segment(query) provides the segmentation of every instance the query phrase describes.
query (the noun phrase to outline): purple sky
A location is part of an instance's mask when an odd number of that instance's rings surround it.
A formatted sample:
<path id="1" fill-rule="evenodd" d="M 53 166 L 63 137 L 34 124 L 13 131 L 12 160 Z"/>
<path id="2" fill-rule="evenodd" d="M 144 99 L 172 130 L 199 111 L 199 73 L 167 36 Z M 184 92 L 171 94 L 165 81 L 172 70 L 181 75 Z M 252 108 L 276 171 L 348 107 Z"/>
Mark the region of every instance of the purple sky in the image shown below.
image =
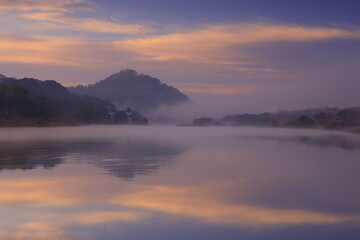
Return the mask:
<path id="1" fill-rule="evenodd" d="M 66 86 L 93 83 L 125 68 L 129 68 L 157 77 L 161 80 L 182 90 L 198 104 L 199 114 L 254 112 L 325 106 L 350 106 L 359 105 L 360 99 L 360 30 L 359 1 L 275 1 L 228 1 L 224 0 L 192 1 L 105 0 L 101 1 L 73 0 L 55 1 L 44 0 L 32 1 L 0 0 L 0 72 L 6 76 L 23 77 L 27 76 L 42 79 L 54 79 Z"/>

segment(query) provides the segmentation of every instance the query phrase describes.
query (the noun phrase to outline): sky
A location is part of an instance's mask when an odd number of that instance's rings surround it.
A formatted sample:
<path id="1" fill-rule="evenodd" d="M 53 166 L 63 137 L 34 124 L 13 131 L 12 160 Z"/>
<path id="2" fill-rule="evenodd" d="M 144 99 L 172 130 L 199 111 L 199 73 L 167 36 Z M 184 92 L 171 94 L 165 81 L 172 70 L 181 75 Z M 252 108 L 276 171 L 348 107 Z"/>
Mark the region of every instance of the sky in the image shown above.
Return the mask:
<path id="1" fill-rule="evenodd" d="M 55 80 L 66 86 L 94 83 L 124 69 L 129 68 L 158 78 L 162 81 L 179 89 L 189 96 L 198 106 L 198 114 L 215 114 L 273 111 L 284 109 L 297 109 L 311 107 L 332 106 L 343 107 L 359 105 L 360 101 L 360 21 L 360 1 L 304 0 L 300 1 L 282 0 L 181 0 L 63 0 L 0 0 L 0 73 L 10 77 L 30 77 Z"/>

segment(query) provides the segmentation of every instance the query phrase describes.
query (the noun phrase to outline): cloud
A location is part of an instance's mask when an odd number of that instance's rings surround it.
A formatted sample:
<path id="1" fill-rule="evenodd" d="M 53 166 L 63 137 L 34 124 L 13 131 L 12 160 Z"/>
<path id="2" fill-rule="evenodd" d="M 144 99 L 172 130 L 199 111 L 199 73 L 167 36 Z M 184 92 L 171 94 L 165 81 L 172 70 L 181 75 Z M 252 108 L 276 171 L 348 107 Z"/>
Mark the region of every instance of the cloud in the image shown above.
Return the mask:
<path id="1" fill-rule="evenodd" d="M 121 24 L 114 22 L 96 19 L 97 18 L 77 18 L 71 17 L 63 13 L 57 12 L 37 12 L 33 13 L 26 13 L 19 15 L 25 19 L 37 21 L 43 24 L 43 28 L 52 30 L 57 29 L 66 29 L 85 32 L 100 33 L 127 34 L 144 34 L 153 31 L 148 27 L 138 24 Z"/>
<path id="2" fill-rule="evenodd" d="M 99 68 L 107 65 L 118 64 L 115 60 L 120 52 L 111 43 L 104 41 L 94 41 L 83 38 L 72 37 L 31 36 L 25 37 L 16 35 L 0 34 L 0 52 L 1 50 L 0 62 L 27 63 L 33 63 L 49 65 L 71 66 L 83 68 Z"/>
<path id="3" fill-rule="evenodd" d="M 307 27 L 296 25 L 261 23 L 249 23 L 243 24 L 216 25 L 211 25 L 196 29 L 192 29 L 184 32 L 159 35 L 142 38 L 135 38 L 117 42 L 118 47 L 138 54 L 138 60 L 150 61 L 149 60 L 162 62 L 171 61 L 184 61 L 196 63 L 226 66 L 227 67 L 244 71 L 251 71 L 255 72 L 260 71 L 273 72 L 277 70 L 270 67 L 261 67 L 257 66 L 254 57 L 246 51 L 247 46 L 256 44 L 260 44 L 276 42 L 302 42 L 325 41 L 335 39 L 360 39 L 360 30 L 356 28 L 345 29 L 325 27 Z"/>
<path id="4" fill-rule="evenodd" d="M 81 10 L 86 11 L 90 11 L 95 7 L 89 1 L 85 0 L 64 0 L 60 1 L 54 0 L 0 0 L 0 10 L 4 10 L 9 11 L 9 10 L 24 11 L 30 11 L 34 10 L 39 11 L 55 11 L 68 12 Z"/>
<path id="5" fill-rule="evenodd" d="M 51 232 L 49 233 L 29 231 L 1 231 L 0 229 L 0 237 L 1 239 L 12 240 L 50 240 L 48 239 L 57 240 L 62 240 L 67 239 L 62 232 Z"/>
<path id="6" fill-rule="evenodd" d="M 255 87 L 255 86 L 248 84 L 233 84 L 230 86 L 227 84 L 218 84 L 198 83 L 177 83 L 179 89 L 184 92 L 187 93 L 206 94 L 227 95 L 236 95 L 249 93 L 253 91 Z"/>
<path id="7" fill-rule="evenodd" d="M 270 83 L 281 80 L 287 83 L 290 78 L 294 79 L 290 72 L 302 67 L 298 64 L 291 70 L 284 62 L 284 56 L 280 54 L 273 57 L 275 53 L 267 51 L 261 52 L 264 46 L 282 42 L 293 43 L 321 42 L 337 39 L 360 39 L 360 31 L 356 28 L 307 27 L 298 25 L 262 23 L 242 23 L 210 25 L 172 33 L 164 33 L 157 35 L 149 35 L 150 30 L 145 25 L 131 24 L 120 24 L 93 18 L 84 18 L 72 17 L 65 12 L 50 12 L 21 13 L 18 18 L 27 21 L 27 30 L 20 33 L 11 33 L 11 29 L 1 34 L 0 43 L 0 63 L 14 63 L 41 64 L 45 66 L 64 66 L 83 69 L 117 71 L 124 66 L 147 71 L 161 77 L 165 71 L 170 75 L 163 78 L 175 82 L 174 77 L 178 81 L 195 81 L 207 83 L 211 82 L 227 81 L 232 83 L 250 81 L 261 81 L 265 79 Z M 182 86 L 182 90 L 191 94 L 242 95 L 248 92 L 252 92 L 252 88 L 248 86 L 233 86 L 229 87 L 224 84 L 220 86 Z M 114 33 L 111 37 L 106 33 Z M 90 79 L 94 81 L 99 79 Z"/>
<path id="8" fill-rule="evenodd" d="M 47 1 L 43 0 L 37 1 L 16 1 L 0 0 L 0 11 L 3 11 L 2 18 L 6 20 L 11 18 L 13 22 L 20 21 L 20 26 L 29 30 L 34 30 L 51 31 L 59 29 L 95 33 L 131 34 L 142 34 L 152 32 L 152 29 L 146 26 L 139 24 L 121 24 L 117 22 L 100 19 L 96 17 L 77 17 L 76 14 L 80 11 L 92 11 L 96 9 L 93 4 L 88 1 L 84 0 Z"/>

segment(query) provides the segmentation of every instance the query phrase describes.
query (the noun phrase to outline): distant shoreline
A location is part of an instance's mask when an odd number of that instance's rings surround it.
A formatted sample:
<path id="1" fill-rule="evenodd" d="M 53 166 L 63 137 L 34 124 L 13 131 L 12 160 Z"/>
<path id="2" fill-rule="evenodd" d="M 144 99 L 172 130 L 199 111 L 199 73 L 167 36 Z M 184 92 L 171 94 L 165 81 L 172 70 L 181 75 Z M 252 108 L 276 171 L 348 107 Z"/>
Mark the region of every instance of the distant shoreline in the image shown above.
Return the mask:
<path id="1" fill-rule="evenodd" d="M 236 126 L 228 125 L 206 125 L 186 124 L 178 124 L 175 126 L 182 127 L 254 127 L 265 128 L 284 129 L 297 129 L 302 130 L 300 129 L 309 130 L 316 130 L 333 131 L 350 133 L 355 134 L 360 134 L 360 126 L 355 127 L 332 129 L 320 127 L 302 127 L 278 126 L 265 126 L 245 125 L 240 125 Z"/>
<path id="2" fill-rule="evenodd" d="M 80 126 L 101 125 L 127 125 L 129 124 L 124 124 L 118 123 L 113 124 L 103 123 L 105 124 L 97 123 L 86 123 L 74 120 L 64 121 L 48 121 L 40 119 L 17 120 L 11 119 L 13 120 L 7 120 L 1 119 L 0 122 L 0 128 L 22 127 L 76 127 Z M 150 124 L 148 124 L 130 124 L 132 126 L 146 126 Z"/>
<path id="3" fill-rule="evenodd" d="M 9 120 L 1 119 L 0 122 L 0 128 L 7 127 L 51 127 L 70 126 L 79 126 L 84 125 L 83 123 L 76 121 L 48 121 L 40 119 L 17 120 L 13 119 Z"/>
<path id="4" fill-rule="evenodd" d="M 88 126 L 94 124 L 88 123 L 84 123 L 77 121 L 48 121 L 39 119 L 23 120 L 6 120 L 2 119 L 4 120 L 0 120 L 0 128 L 17 127 L 69 127 Z M 332 132 L 330 131 L 344 132 L 354 134 L 360 134 L 360 126 L 345 128 L 332 129 L 320 127 L 293 127 L 285 126 L 279 127 L 281 126 L 266 126 L 244 125 L 235 126 L 229 125 L 207 125 L 185 124 L 176 124 L 175 127 L 251 127 L 281 129 L 317 130 L 322 130 Z M 102 125 L 110 125 L 108 124 L 99 124 Z M 113 124 L 116 125 L 124 125 L 122 124 Z M 133 124 L 136 125 L 138 124 Z M 144 124 L 147 125 L 149 124 Z"/>

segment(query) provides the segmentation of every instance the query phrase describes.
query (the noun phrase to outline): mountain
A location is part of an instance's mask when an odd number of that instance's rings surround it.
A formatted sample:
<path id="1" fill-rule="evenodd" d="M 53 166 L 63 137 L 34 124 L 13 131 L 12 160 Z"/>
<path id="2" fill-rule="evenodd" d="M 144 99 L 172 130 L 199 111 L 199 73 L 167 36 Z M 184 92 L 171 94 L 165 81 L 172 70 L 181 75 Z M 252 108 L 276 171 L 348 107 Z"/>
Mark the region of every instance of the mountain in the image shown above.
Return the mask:
<path id="1" fill-rule="evenodd" d="M 59 83 L 53 80 L 42 81 L 34 78 L 24 78 L 20 79 L 10 78 L 0 75 L 0 120 L 10 121 L 17 120 L 42 119 L 45 121 L 75 121 L 83 123 L 123 123 L 144 124 L 149 121 L 137 111 L 129 109 L 121 111 L 117 110 L 115 105 L 105 100 L 92 96 L 85 95 L 79 96 L 71 92 Z"/>
<path id="2" fill-rule="evenodd" d="M 164 83 L 161 83 L 159 79 L 147 75 L 139 74 L 135 70 L 125 69 L 102 80 L 94 84 L 86 86 L 80 85 L 76 87 L 67 88 L 72 92 L 79 95 L 90 95 L 110 101 L 120 108 L 124 108 L 129 106 L 145 112 L 156 109 L 160 106 L 170 106 L 182 103 L 188 102 L 189 98 L 177 89 Z"/>

